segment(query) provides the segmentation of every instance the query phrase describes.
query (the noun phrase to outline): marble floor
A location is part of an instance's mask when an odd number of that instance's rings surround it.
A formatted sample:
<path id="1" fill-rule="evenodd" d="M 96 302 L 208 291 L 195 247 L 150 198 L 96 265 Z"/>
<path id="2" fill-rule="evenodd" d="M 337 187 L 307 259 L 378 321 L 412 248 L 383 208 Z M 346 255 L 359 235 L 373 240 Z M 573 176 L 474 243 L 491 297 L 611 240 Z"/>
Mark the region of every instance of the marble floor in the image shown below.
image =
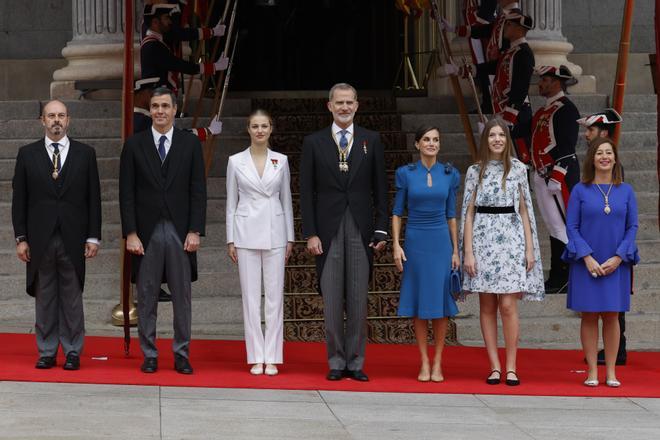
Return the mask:
<path id="1" fill-rule="evenodd" d="M 65 439 L 69 440 L 112 439 L 334 439 L 435 439 L 504 439 L 508 440 L 529 439 L 605 439 L 656 440 L 660 438 L 660 399 L 550 397 L 520 396 L 376 393 L 158 387 L 154 386 L 122 386 L 40 383 L 0 382 L 0 439 Z"/>

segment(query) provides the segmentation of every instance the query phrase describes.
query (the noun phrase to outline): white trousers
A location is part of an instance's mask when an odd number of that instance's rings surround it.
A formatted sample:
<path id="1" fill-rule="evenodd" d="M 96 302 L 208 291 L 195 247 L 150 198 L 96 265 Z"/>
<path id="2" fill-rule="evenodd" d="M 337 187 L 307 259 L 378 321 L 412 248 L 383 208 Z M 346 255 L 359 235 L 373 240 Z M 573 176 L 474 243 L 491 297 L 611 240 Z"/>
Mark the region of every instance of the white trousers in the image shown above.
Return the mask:
<path id="1" fill-rule="evenodd" d="M 257 250 L 237 248 L 239 275 L 242 294 L 245 340 L 248 364 L 264 363 L 273 364 L 281 364 L 283 360 L 283 299 L 285 256 L 286 248 L 282 247 L 269 250 Z M 262 272 L 265 295 L 265 336 L 262 330 L 261 321 Z"/>
<path id="2" fill-rule="evenodd" d="M 552 194 L 548 189 L 545 179 L 540 176 L 535 172 L 533 172 L 533 183 L 538 207 L 542 217 L 550 236 L 566 244 L 568 241 L 564 219 L 566 211 L 561 193 Z M 558 201 L 559 207 L 557 205 Z"/>

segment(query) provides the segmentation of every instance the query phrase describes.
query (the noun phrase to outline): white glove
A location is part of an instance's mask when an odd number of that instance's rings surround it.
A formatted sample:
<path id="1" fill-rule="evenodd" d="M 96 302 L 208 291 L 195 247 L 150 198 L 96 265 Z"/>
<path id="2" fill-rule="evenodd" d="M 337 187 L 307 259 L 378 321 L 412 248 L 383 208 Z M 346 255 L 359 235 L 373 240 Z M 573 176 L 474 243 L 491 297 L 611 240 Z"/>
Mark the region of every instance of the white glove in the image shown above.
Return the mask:
<path id="1" fill-rule="evenodd" d="M 460 69 L 455 65 L 451 63 L 448 63 L 441 66 L 439 72 L 440 76 L 444 77 L 449 76 L 455 76 L 459 73 Z"/>
<path id="2" fill-rule="evenodd" d="M 213 135 L 218 135 L 222 132 L 222 128 L 223 124 L 216 116 L 211 121 L 209 126 L 208 127 L 209 132 Z"/>
<path id="3" fill-rule="evenodd" d="M 477 121 L 477 125 L 479 137 L 481 137 L 482 134 L 485 128 L 485 124 L 483 122 L 479 121 L 478 123 Z"/>
<path id="4" fill-rule="evenodd" d="M 215 27 L 212 28 L 212 32 L 213 36 L 218 37 L 224 36 L 225 35 L 226 27 L 222 22 L 218 22 Z"/>
<path id="5" fill-rule="evenodd" d="M 448 32 L 455 33 L 456 31 L 456 27 L 449 22 L 446 18 L 442 17 L 440 19 L 440 25 L 441 29 Z"/>
<path id="6" fill-rule="evenodd" d="M 215 72 L 225 70 L 227 69 L 229 63 L 229 59 L 223 55 L 221 55 L 221 57 L 214 64 L 214 70 Z"/>
<path id="7" fill-rule="evenodd" d="M 548 191 L 551 193 L 561 193 L 561 184 L 558 182 L 554 180 L 550 179 L 547 184 Z"/>

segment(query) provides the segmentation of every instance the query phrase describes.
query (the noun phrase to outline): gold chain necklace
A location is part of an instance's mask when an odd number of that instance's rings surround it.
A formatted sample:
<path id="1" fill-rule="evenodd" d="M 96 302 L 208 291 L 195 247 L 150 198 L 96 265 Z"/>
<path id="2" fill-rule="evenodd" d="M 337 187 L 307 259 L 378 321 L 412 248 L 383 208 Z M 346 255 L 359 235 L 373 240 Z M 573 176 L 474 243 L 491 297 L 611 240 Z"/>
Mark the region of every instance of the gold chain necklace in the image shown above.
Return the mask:
<path id="1" fill-rule="evenodd" d="M 611 182 L 608 189 L 607 193 L 606 193 L 600 188 L 599 184 L 594 184 L 603 196 L 605 205 L 603 210 L 606 215 L 610 215 L 611 209 L 609 203 L 609 195 L 613 185 L 613 182 Z"/>

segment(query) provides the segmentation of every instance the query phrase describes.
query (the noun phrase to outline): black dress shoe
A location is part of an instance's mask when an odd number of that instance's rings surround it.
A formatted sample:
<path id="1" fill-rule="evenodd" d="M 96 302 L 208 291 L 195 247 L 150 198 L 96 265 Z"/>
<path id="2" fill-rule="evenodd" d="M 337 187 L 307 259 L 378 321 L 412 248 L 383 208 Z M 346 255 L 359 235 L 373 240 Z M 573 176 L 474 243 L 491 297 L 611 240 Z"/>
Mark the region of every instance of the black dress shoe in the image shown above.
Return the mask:
<path id="1" fill-rule="evenodd" d="M 501 380 L 501 371 L 499 370 L 492 370 L 487 379 L 486 378 L 486 383 L 489 385 L 496 385 L 500 384 Z M 494 373 L 498 373 L 497 377 L 491 377 Z"/>
<path id="2" fill-rule="evenodd" d="M 332 381 L 336 381 L 341 380 L 344 376 L 344 370 L 332 369 L 326 374 L 326 379 Z"/>
<path id="3" fill-rule="evenodd" d="M 64 363 L 63 368 L 65 370 L 79 370 L 80 368 L 80 359 L 77 353 L 73 352 L 70 353 L 66 355 L 66 362 Z"/>
<path id="4" fill-rule="evenodd" d="M 56 358 L 54 357 L 40 357 L 36 363 L 35 366 L 36 369 L 49 369 L 55 366 L 56 364 Z"/>
<path id="5" fill-rule="evenodd" d="M 172 298 L 170 294 L 163 289 L 161 288 L 159 292 L 158 302 L 171 302 L 172 300 Z"/>
<path id="6" fill-rule="evenodd" d="M 361 370 L 346 370 L 345 376 L 349 378 L 354 380 L 361 381 L 365 382 L 369 380 L 368 376 Z"/>
<path id="7" fill-rule="evenodd" d="M 193 374 L 193 369 L 188 359 L 183 356 L 179 355 L 175 355 L 175 363 L 174 367 L 177 372 L 181 374 Z"/>
<path id="8" fill-rule="evenodd" d="M 141 371 L 144 373 L 155 373 L 158 369 L 158 359 L 154 357 L 148 357 L 146 358 L 145 358 L 141 367 Z"/>
<path id="9" fill-rule="evenodd" d="M 507 371 L 506 375 L 507 377 L 505 381 L 505 384 L 509 386 L 516 386 L 520 385 L 520 381 L 516 372 L 514 371 Z M 510 379 L 508 378 L 509 374 L 511 374 L 515 375 L 515 379 Z"/>
<path id="10" fill-rule="evenodd" d="M 626 365 L 627 361 L 627 352 L 625 351 L 620 351 L 617 353 L 617 357 L 615 363 L 616 366 L 622 366 Z M 605 361 L 604 350 L 601 349 L 598 353 L 597 358 L 597 365 L 605 365 Z M 586 363 L 586 358 L 585 361 Z"/>

